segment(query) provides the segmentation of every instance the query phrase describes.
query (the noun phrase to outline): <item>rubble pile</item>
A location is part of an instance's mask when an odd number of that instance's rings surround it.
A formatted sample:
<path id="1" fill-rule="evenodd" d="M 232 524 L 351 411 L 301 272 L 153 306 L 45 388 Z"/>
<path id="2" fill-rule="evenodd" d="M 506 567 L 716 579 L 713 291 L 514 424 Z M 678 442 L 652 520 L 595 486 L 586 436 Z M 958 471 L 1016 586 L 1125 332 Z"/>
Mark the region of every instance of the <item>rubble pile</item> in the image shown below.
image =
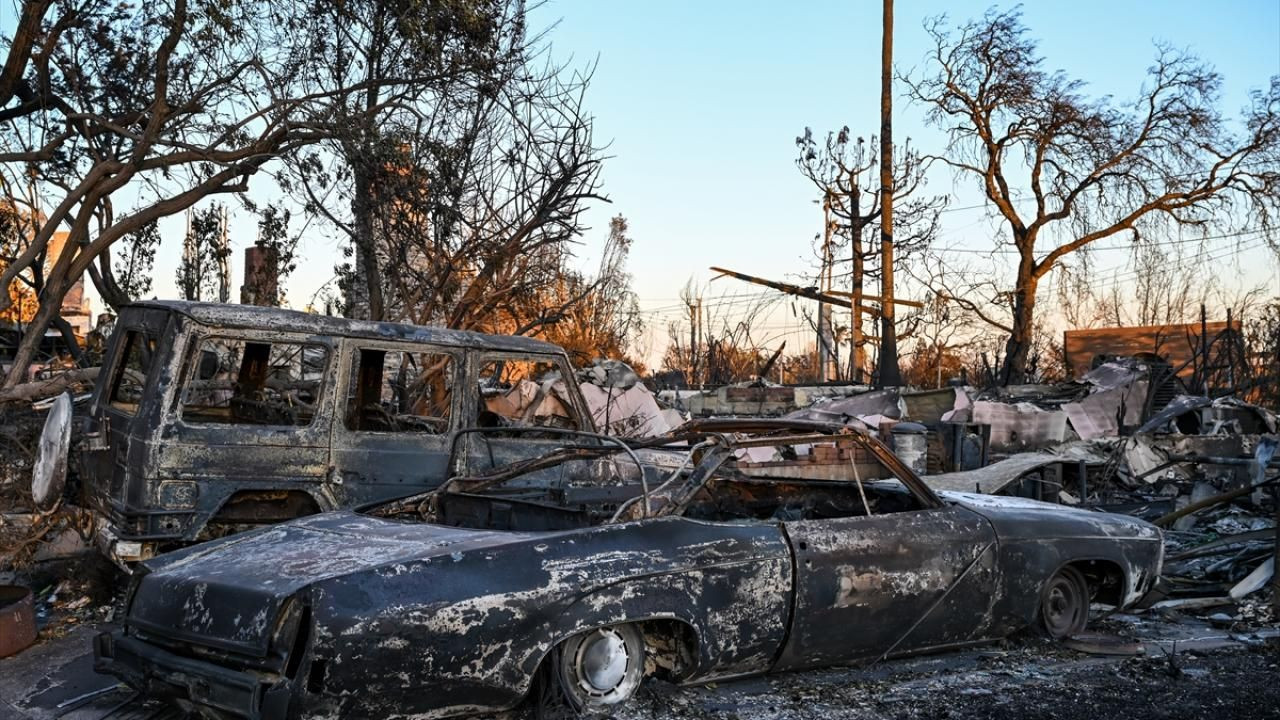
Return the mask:
<path id="1" fill-rule="evenodd" d="M 33 399 L 0 401 L 0 572 L 26 566 L 33 562 L 72 553 L 85 547 L 91 534 L 91 520 L 88 514 L 78 508 L 61 506 L 48 513 L 37 512 L 31 494 L 31 478 L 41 434 L 51 398 L 37 395 Z M 66 385 L 59 385 L 58 393 L 66 389 Z"/>
<path id="2" fill-rule="evenodd" d="M 1276 562 L 1277 486 L 1280 481 L 1280 459 L 1275 458 L 1277 415 L 1241 399 L 1190 394 L 1167 367 L 1133 357 L 1104 362 L 1077 381 L 1054 384 L 1009 386 L 979 390 L 964 386 L 920 393 L 889 389 L 821 400 L 786 417 L 829 422 L 862 423 L 893 447 L 900 439 L 892 429 L 907 421 L 926 426 L 930 445 L 926 479 L 934 489 L 1019 496 L 1141 517 L 1166 530 L 1167 558 L 1161 592 L 1147 602 L 1161 612 L 1189 612 L 1235 623 L 1277 622 L 1270 597 Z"/>

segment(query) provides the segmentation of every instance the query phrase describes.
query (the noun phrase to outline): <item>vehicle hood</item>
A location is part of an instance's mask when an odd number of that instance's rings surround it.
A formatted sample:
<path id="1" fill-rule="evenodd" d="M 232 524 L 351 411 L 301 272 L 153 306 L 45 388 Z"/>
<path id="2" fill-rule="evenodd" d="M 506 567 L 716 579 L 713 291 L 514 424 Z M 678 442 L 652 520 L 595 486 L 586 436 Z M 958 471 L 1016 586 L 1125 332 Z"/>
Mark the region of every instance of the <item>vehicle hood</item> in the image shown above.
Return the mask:
<path id="1" fill-rule="evenodd" d="M 1085 538 L 1094 537 L 1141 540 L 1161 542 L 1163 538 L 1159 528 L 1143 520 L 1125 515 L 1088 510 L 1023 498 L 948 491 L 939 491 L 938 495 L 945 501 L 954 502 L 985 517 L 991 522 L 1002 539 L 1066 538 Z"/>
<path id="2" fill-rule="evenodd" d="M 200 545 L 144 562 L 129 607 L 127 623 L 132 627 L 174 639 L 265 658 L 271 636 L 282 607 L 294 594 L 314 583 L 383 566 L 465 553 L 470 550 L 526 540 L 531 534 L 466 529 L 421 523 L 407 523 L 360 515 L 349 511 L 322 514 Z"/>

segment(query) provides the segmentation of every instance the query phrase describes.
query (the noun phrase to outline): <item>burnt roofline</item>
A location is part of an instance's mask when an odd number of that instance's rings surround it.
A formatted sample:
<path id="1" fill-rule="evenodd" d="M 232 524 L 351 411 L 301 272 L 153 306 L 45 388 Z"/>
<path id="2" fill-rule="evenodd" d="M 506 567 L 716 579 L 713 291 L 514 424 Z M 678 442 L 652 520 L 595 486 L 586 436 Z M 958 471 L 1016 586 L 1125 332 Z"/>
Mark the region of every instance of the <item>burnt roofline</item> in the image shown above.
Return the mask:
<path id="1" fill-rule="evenodd" d="M 217 327 L 256 329 L 264 328 L 320 334 L 329 334 L 380 340 L 402 340 L 483 349 L 562 354 L 562 349 L 552 343 L 522 336 L 495 335 L 470 331 L 387 322 L 375 322 L 308 313 L 295 310 L 261 306 L 172 300 L 150 300 L 133 303 L 125 307 L 159 309 L 179 313 L 202 325 Z"/>

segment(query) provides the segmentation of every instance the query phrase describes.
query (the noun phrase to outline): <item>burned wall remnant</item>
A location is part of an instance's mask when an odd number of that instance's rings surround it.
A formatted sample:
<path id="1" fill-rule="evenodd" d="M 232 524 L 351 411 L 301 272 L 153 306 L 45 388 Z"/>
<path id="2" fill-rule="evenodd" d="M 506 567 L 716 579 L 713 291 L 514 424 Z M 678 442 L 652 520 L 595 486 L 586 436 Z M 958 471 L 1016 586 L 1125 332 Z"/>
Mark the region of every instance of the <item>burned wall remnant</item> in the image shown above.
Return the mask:
<path id="1" fill-rule="evenodd" d="M 1176 369 L 1180 377 L 1189 378 L 1194 371 L 1193 359 L 1207 344 L 1211 344 L 1232 333 L 1239 334 L 1240 325 L 1235 321 L 1157 325 L 1066 330 L 1063 337 L 1063 346 L 1066 362 L 1075 377 L 1082 377 L 1096 366 L 1095 358 L 1127 357 L 1153 355 L 1161 357 Z"/>

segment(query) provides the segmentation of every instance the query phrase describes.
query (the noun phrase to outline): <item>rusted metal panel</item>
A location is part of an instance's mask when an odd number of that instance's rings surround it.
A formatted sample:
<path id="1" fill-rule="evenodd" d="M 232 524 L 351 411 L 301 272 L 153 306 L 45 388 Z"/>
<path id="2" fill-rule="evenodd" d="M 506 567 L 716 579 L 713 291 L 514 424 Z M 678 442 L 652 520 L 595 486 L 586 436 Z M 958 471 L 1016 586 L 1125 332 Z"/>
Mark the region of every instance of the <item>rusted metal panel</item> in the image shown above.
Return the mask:
<path id="1" fill-rule="evenodd" d="M 958 505 L 944 508 L 878 516 L 783 523 L 796 558 L 796 590 L 795 613 L 791 636 L 779 662 L 781 669 L 826 665 L 914 649 L 984 638 L 992 623 L 989 604 L 995 588 L 995 569 L 990 561 L 996 538 L 987 519 Z M 939 603 L 949 598 L 964 613 L 935 612 Z M 989 558 L 975 573 L 974 567 L 983 557 Z"/>
<path id="2" fill-rule="evenodd" d="M 1180 375 L 1188 378 L 1193 371 L 1189 361 L 1200 350 L 1201 323 L 1121 327 L 1066 330 L 1063 337 L 1066 362 L 1074 377 L 1082 377 L 1090 371 L 1096 356 L 1112 356 L 1131 357 L 1149 353 L 1160 356 L 1176 368 L 1182 368 Z M 1227 322 L 1210 322 L 1205 325 L 1209 342 L 1230 329 L 1239 332 L 1239 324 L 1234 321 L 1230 327 Z"/>
<path id="3" fill-rule="evenodd" d="M 37 639 L 37 634 L 32 593 L 28 588 L 14 585 L 0 585 L 0 658 L 11 656 L 30 646 Z"/>

